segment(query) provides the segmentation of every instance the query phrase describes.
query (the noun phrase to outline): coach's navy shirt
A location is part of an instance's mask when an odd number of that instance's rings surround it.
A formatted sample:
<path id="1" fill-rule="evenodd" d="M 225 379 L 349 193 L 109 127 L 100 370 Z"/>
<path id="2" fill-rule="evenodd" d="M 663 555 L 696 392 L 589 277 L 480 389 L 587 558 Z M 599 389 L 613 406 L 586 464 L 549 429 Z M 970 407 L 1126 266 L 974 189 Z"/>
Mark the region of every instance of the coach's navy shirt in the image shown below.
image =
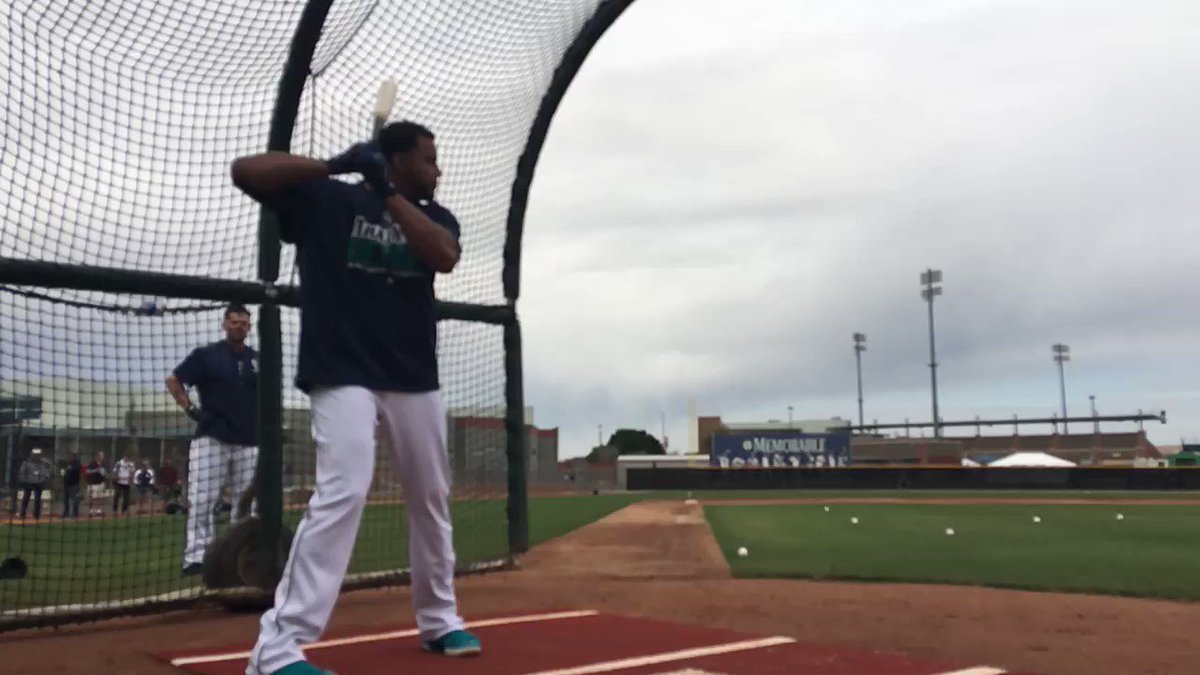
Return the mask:
<path id="1" fill-rule="evenodd" d="M 223 340 L 196 348 L 174 371 L 174 375 L 182 384 L 197 387 L 202 415 L 195 431 L 195 437 L 209 436 L 224 443 L 242 445 L 257 445 L 257 352 L 248 345 L 237 351 L 228 341 Z"/>
<path id="2" fill-rule="evenodd" d="M 314 387 L 355 385 L 377 390 L 419 392 L 439 389 L 434 273 L 411 251 L 400 228 L 387 211 L 383 199 L 365 187 L 331 179 L 322 179 L 299 184 L 264 200 L 279 216 L 283 241 L 296 244 L 300 274 L 301 328 L 296 386 L 309 394 Z M 429 218 L 447 229 L 458 240 L 461 227 L 450 211 L 433 201 L 416 204 Z"/>

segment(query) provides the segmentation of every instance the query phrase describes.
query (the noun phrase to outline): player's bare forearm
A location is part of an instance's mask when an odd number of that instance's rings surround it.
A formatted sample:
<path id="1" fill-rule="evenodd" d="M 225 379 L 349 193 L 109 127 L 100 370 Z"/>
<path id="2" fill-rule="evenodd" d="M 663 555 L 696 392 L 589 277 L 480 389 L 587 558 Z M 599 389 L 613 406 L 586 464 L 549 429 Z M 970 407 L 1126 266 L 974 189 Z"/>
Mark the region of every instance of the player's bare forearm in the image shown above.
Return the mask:
<path id="1" fill-rule="evenodd" d="M 444 274 L 451 272 L 458 263 L 460 255 L 460 248 L 458 243 L 446 229 L 433 221 L 403 196 L 394 195 L 385 202 L 390 214 L 399 225 L 411 250 L 433 271 Z"/>
<path id="2" fill-rule="evenodd" d="M 175 401 L 182 409 L 187 410 L 192 405 L 189 397 L 184 387 L 174 375 L 169 375 L 166 379 L 166 385 L 170 393 Z"/>
<path id="3" fill-rule="evenodd" d="M 230 172 L 232 181 L 237 187 L 251 196 L 266 194 L 309 180 L 327 177 L 330 173 L 326 162 L 312 158 L 295 155 L 285 152 L 274 151 L 237 158 L 231 165 Z"/>

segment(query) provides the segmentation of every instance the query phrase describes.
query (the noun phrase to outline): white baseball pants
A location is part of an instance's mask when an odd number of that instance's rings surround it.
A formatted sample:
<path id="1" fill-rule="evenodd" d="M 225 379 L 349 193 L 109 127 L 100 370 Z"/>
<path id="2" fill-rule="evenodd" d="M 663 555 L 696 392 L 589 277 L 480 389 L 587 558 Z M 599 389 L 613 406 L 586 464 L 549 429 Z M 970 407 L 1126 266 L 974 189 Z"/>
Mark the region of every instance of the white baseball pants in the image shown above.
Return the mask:
<path id="1" fill-rule="evenodd" d="M 235 508 L 242 494 L 251 484 L 255 470 L 257 451 L 255 446 L 226 444 L 207 436 L 193 439 L 189 445 L 187 535 L 183 566 L 202 562 L 208 545 L 212 540 L 215 528 L 215 507 L 218 502 L 222 485 L 228 480 L 231 501 Z"/>
<path id="2" fill-rule="evenodd" d="M 297 530 L 272 606 L 261 618 L 259 637 L 246 670 L 248 675 L 268 674 L 304 657 L 300 646 L 319 640 L 329 620 L 347 570 L 373 474 L 376 437 L 388 452 L 403 489 L 408 517 L 412 600 L 421 640 L 431 640 L 465 626 L 458 613 L 454 587 L 455 558 L 449 502 L 451 476 L 447 449 L 444 402 L 439 391 L 416 393 L 372 391 L 362 387 L 348 386 L 322 389 L 312 392 L 312 427 L 316 458 L 316 488 Z"/>

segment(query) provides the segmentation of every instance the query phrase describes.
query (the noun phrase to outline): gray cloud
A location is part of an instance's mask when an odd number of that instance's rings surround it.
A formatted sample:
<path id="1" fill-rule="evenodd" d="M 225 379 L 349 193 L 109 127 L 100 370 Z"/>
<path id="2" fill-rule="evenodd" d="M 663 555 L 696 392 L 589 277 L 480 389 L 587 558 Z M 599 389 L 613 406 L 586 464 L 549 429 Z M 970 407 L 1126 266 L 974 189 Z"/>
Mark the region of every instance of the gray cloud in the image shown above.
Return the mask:
<path id="1" fill-rule="evenodd" d="M 669 413 L 668 433 L 682 441 L 684 399 L 694 395 L 704 411 L 754 419 L 785 416 L 789 404 L 798 418 L 855 414 L 852 331 L 870 335 L 865 370 L 869 419 L 929 419 L 927 332 L 916 277 L 928 265 L 944 270 L 946 291 L 937 306 L 942 413 L 948 417 L 1048 413 L 1058 408 L 1057 376 L 1048 347 L 1059 340 L 1071 344 L 1076 358 L 1068 367 L 1069 409 L 1085 412 L 1091 393 L 1105 413 L 1166 408 L 1172 423 L 1147 427 L 1158 443 L 1200 433 L 1195 377 L 1200 318 L 1195 317 L 1192 218 L 1197 209 L 1200 94 L 1187 84 L 1200 75 L 1200 52 L 1189 39 L 1200 19 L 1191 3 L 1159 1 L 1135 8 L 1115 2 L 856 3 L 853 8 L 762 1 L 731 8 L 714 2 L 636 4 L 598 47 L 562 105 L 539 169 L 527 226 L 522 309 L 526 327 L 527 399 L 539 409 L 539 422 L 563 425 L 565 455 L 587 450 L 598 423 L 640 425 L 657 431 L 659 410 Z"/>

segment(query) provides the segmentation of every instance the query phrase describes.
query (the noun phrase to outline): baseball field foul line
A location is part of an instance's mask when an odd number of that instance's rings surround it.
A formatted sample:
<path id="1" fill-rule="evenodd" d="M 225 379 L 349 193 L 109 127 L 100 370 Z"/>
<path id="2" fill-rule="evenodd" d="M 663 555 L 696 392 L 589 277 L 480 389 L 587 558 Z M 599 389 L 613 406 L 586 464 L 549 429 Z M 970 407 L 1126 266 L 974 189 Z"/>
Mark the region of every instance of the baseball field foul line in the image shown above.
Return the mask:
<path id="1" fill-rule="evenodd" d="M 594 610 L 582 610 L 553 613 L 518 616 L 481 620 L 466 623 L 466 627 L 473 628 L 557 620 L 594 616 L 599 613 Z M 359 644 L 419 636 L 417 628 L 404 630 L 319 641 L 302 647 L 302 651 Z M 175 658 L 171 661 L 171 665 L 178 666 L 248 659 L 251 655 L 249 651 L 204 656 Z"/>
<path id="2" fill-rule="evenodd" d="M 976 667 L 935 674 L 938 675 L 1004 675 L 1007 671 L 1002 669 L 983 666 Z"/>
<path id="3" fill-rule="evenodd" d="M 761 639 L 742 641 L 720 645 L 667 652 L 649 656 L 624 659 L 591 664 L 565 669 L 538 672 L 530 675 L 586 675 L 616 671 L 670 662 L 762 648 L 794 643 L 795 639 L 787 637 L 771 637 Z"/>

